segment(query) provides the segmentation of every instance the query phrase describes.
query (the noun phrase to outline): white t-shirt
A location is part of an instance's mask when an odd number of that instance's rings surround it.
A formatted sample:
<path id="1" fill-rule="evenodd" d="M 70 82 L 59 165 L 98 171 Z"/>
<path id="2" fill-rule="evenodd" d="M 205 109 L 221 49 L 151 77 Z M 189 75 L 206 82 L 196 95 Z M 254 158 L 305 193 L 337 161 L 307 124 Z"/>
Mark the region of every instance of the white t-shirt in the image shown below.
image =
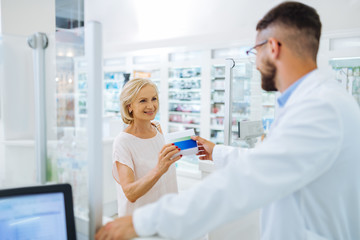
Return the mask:
<path id="1" fill-rule="evenodd" d="M 162 195 L 169 193 L 177 193 L 178 191 L 176 177 L 176 171 L 175 166 L 173 163 L 168 170 L 148 192 L 133 203 L 127 199 L 120 184 L 118 184 L 119 178 L 115 161 L 117 161 L 127 166 L 134 171 L 135 181 L 146 175 L 151 169 L 155 168 L 158 161 L 158 155 L 165 143 L 163 135 L 158 130 L 156 136 L 148 139 L 143 139 L 125 132 L 120 132 L 113 142 L 113 176 L 116 180 L 118 205 L 118 216 L 124 216 L 131 215 L 135 209 L 158 200 Z"/>

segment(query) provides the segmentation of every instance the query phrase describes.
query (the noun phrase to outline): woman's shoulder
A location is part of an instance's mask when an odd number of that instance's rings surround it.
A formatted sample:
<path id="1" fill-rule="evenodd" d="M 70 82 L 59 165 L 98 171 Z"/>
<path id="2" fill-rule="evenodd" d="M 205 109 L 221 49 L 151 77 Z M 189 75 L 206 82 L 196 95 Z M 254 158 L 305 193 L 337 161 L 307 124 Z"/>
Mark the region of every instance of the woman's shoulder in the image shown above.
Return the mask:
<path id="1" fill-rule="evenodd" d="M 115 137 L 114 141 L 114 145 L 127 145 L 128 142 L 129 144 L 129 141 L 132 135 L 123 131 L 121 132 Z"/>

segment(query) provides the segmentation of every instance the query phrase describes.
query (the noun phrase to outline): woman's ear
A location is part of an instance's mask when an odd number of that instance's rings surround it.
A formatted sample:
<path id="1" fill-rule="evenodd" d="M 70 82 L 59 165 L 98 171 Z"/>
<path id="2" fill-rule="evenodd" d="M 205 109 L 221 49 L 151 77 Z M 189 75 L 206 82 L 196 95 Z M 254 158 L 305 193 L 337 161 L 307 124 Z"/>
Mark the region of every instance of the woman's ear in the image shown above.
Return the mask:
<path id="1" fill-rule="evenodd" d="M 128 106 L 128 110 L 130 114 L 131 114 L 133 110 L 132 109 L 130 103 Z"/>

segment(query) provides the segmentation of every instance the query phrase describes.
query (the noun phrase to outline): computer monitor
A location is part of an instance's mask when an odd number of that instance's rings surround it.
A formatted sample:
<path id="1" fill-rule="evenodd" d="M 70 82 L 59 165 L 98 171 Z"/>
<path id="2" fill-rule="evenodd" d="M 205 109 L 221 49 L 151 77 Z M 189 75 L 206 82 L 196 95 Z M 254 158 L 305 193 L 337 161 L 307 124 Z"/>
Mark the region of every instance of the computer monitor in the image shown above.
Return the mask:
<path id="1" fill-rule="evenodd" d="M 37 239 L 57 240 L 70 239 L 68 240 L 76 239 L 71 185 L 67 184 L 59 184 L 55 185 L 48 185 L 0 190 L 0 240 Z"/>

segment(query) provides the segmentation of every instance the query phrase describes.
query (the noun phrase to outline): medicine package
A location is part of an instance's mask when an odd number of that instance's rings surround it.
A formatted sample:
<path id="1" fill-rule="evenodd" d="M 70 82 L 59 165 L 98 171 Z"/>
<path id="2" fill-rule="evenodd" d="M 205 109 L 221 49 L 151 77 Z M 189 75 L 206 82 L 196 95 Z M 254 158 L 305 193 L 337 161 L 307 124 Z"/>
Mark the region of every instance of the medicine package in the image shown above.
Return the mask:
<path id="1" fill-rule="evenodd" d="M 190 137 L 195 135 L 194 129 L 190 129 L 188 130 L 180 131 L 166 134 L 165 137 L 165 142 L 168 143 L 175 143 L 173 144 L 181 149 L 181 151 L 180 152 L 175 154 L 174 157 L 181 155 L 185 156 L 186 155 L 190 155 L 198 153 L 198 149 L 197 142 L 191 139 L 192 138 Z"/>

